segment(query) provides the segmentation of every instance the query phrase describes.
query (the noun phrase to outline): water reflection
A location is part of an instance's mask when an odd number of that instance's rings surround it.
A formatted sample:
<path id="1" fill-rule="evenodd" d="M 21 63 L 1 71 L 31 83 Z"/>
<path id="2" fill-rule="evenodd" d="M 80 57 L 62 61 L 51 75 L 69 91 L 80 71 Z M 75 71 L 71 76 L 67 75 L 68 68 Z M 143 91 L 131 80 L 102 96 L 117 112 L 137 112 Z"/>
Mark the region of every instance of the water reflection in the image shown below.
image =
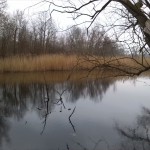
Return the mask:
<path id="1" fill-rule="evenodd" d="M 10 127 L 10 126 L 8 122 L 5 118 L 1 116 L 0 119 L 0 145 L 1 147 L 4 142 L 5 142 L 9 143 L 10 141 L 9 134 L 8 134 Z"/>
<path id="2" fill-rule="evenodd" d="M 83 81 L 77 83 L 75 82 L 67 82 L 56 84 L 55 83 L 49 84 L 26 84 L 28 85 L 20 84 L 13 84 L 15 85 L 4 84 L 0 86 L 0 98 L 3 105 L 1 105 L 1 114 L 6 117 L 13 117 L 19 121 L 25 114 L 27 110 L 28 112 L 29 103 L 34 108 L 36 107 L 40 117 L 44 118 L 43 125 L 44 123 L 44 127 L 41 133 L 42 134 L 44 130 L 45 129 L 47 116 L 52 112 L 55 107 L 57 105 L 62 113 L 62 109 L 66 109 L 71 110 L 70 108 L 66 108 L 64 101 L 65 99 L 68 102 L 74 103 L 79 100 L 80 97 L 90 97 L 91 100 L 96 101 L 102 100 L 103 95 L 107 90 L 114 82 L 113 80 L 99 80 L 99 82 L 96 80 L 87 81 L 89 80 L 83 82 Z"/>
<path id="3" fill-rule="evenodd" d="M 116 124 L 116 129 L 120 135 L 121 135 L 123 139 L 121 143 L 121 149 L 124 150 L 149 150 L 150 148 L 150 109 L 145 107 L 143 107 L 142 110 L 142 114 L 137 117 L 137 120 L 135 125 L 134 123 L 134 127 L 124 127 L 124 128 L 117 125 Z"/>
<path id="4" fill-rule="evenodd" d="M 66 99 L 71 102 L 75 102 L 81 97 L 90 97 L 90 99 L 94 101 L 97 100 L 102 100 L 103 94 L 105 94 L 107 90 L 110 86 L 114 84 L 114 80 L 107 80 L 99 81 L 95 80 L 97 81 L 90 81 L 74 83 L 73 82 L 69 82 L 57 84 L 38 84 L 20 85 L 16 84 L 14 85 L 10 85 L 4 84 L 0 86 L 0 98 L 4 103 L 4 107 L 8 107 L 8 111 L 6 112 L 12 111 L 14 106 L 14 110 L 18 111 L 22 111 L 22 112 L 22 116 L 25 109 L 26 111 L 28 101 L 34 105 L 38 105 L 39 107 L 43 107 L 43 104 L 44 106 L 46 100 L 50 100 L 49 104 L 49 108 L 52 109 L 51 107 L 54 107 L 53 103 L 57 103 L 60 102 L 60 97 L 62 100 L 62 95 Z M 18 120 L 19 118 L 19 112 L 16 112 L 17 116 Z M 68 97 L 70 98 L 68 100 L 67 96 Z M 13 113 L 11 112 L 10 112 L 11 115 Z M 65 107 L 64 105 L 63 103 L 63 107 Z M 17 106 L 17 110 L 15 109 Z M 97 98 L 100 97 L 100 99 Z M 10 107 L 11 107 L 10 111 Z"/>
<path id="5" fill-rule="evenodd" d="M 130 107 L 128 102 L 124 100 L 120 101 L 120 95 L 119 90 L 122 89 L 124 91 L 123 87 L 127 85 L 131 89 L 125 89 L 129 92 L 133 91 L 136 85 L 134 80 L 127 80 L 127 83 L 122 82 L 123 79 L 119 78 L 93 79 L 88 79 L 73 81 L 74 80 L 61 82 L 60 81 L 50 82 L 47 77 L 39 83 L 33 82 L 21 83 L 23 82 L 15 82 L 8 84 L 8 82 L 4 82 L 0 84 L 0 147 L 4 150 L 8 150 L 11 148 L 16 150 L 23 149 L 35 150 L 59 149 L 76 150 L 81 149 L 88 150 L 92 149 L 95 150 L 99 149 L 108 150 L 118 149 L 119 150 L 133 149 L 137 150 L 142 149 L 148 150 L 150 147 L 149 133 L 150 123 L 150 110 L 144 107 L 142 115 L 138 116 L 137 123 L 133 128 L 124 128 L 119 125 L 118 124 L 114 130 L 115 123 L 115 119 L 119 124 L 121 119 L 123 121 L 133 123 L 133 121 L 139 111 L 139 107 L 134 107 L 141 103 L 145 104 L 149 101 L 136 101 L 130 102 Z M 126 93 L 121 93 L 122 99 L 126 97 Z M 129 115 L 130 111 L 127 111 L 131 107 L 133 116 Z M 136 98 L 138 98 L 140 93 L 136 91 L 137 95 Z M 132 96 L 136 96 L 134 92 Z M 131 116 L 128 118 L 124 117 L 126 116 Z M 122 139 L 119 138 L 121 134 Z M 118 90 L 113 90 L 118 88 Z"/>

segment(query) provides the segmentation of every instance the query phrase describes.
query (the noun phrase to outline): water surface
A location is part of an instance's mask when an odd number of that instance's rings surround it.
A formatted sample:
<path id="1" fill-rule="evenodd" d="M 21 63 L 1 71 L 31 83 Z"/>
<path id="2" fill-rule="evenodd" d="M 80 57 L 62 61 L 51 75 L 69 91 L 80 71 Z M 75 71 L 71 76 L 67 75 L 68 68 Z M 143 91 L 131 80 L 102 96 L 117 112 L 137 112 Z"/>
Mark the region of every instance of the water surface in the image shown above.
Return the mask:
<path id="1" fill-rule="evenodd" d="M 119 78 L 91 79 L 87 78 L 83 80 L 81 78 L 77 80 L 64 80 L 66 76 L 61 74 L 59 71 L 54 75 L 45 75 L 41 77 L 33 77 L 29 80 L 25 78 L 31 76 L 31 74 L 21 74 L 18 79 L 16 74 L 9 75 L 4 78 L 0 77 L 0 149 L 3 150 L 79 150 L 127 150 L 133 149 L 138 150 L 149 150 L 150 148 L 149 130 L 150 126 L 150 82 L 149 77 L 129 78 Z M 79 76 L 74 74 L 77 78 Z"/>

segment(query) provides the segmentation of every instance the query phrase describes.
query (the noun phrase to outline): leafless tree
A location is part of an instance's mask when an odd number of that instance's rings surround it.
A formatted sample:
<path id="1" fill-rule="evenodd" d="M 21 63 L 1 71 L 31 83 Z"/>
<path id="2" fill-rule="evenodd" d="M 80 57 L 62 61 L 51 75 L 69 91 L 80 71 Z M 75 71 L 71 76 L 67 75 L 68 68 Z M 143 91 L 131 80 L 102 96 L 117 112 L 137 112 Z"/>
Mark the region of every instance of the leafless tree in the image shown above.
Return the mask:
<path id="1" fill-rule="evenodd" d="M 67 43 L 69 50 L 79 52 L 84 51 L 85 47 L 85 41 L 86 43 L 85 35 L 84 31 L 80 28 L 78 27 L 74 27 L 69 31 L 66 41 L 67 39 Z"/>
<path id="2" fill-rule="evenodd" d="M 48 51 L 52 50 L 54 48 L 56 39 L 56 28 L 52 18 L 50 18 L 47 12 L 43 12 L 39 14 L 37 21 L 39 23 L 36 23 L 37 29 L 38 34 L 41 45 L 41 49 L 43 49 L 44 53 L 48 53 Z"/>
<path id="3" fill-rule="evenodd" d="M 1 12 L 6 8 L 7 4 L 7 0 L 0 0 L 0 12 Z"/>
<path id="4" fill-rule="evenodd" d="M 27 25 L 27 21 L 24 19 L 24 15 L 22 11 L 17 10 L 12 19 L 13 20 L 13 24 L 14 28 L 13 35 L 14 40 L 13 41 L 13 54 L 19 53 L 19 50 L 22 50 L 23 51 L 25 46 L 24 46 L 26 43 Z"/>
<path id="5" fill-rule="evenodd" d="M 100 22 L 102 29 L 109 34 L 109 38 L 114 40 L 123 45 L 126 51 L 127 55 L 125 59 L 133 60 L 136 64 L 141 66 L 141 69 L 137 68 L 132 68 L 130 72 L 125 65 L 121 67 L 117 67 L 121 65 L 119 61 L 125 58 L 116 58 L 116 56 L 114 61 L 118 62 L 117 66 L 110 65 L 110 61 L 112 62 L 112 59 L 102 65 L 109 68 L 117 69 L 127 74 L 138 75 L 145 71 L 149 70 L 150 66 L 147 61 L 147 57 L 150 53 L 150 2 L 147 0 L 106 0 L 90 0 L 86 1 L 80 0 L 75 2 L 70 0 L 66 1 L 62 1 L 62 5 L 56 1 L 55 2 L 50 0 L 44 0 L 43 2 L 47 3 L 50 7 L 51 15 L 54 13 L 67 13 L 72 15 L 74 20 L 77 20 L 81 18 L 86 19 L 86 21 L 90 22 L 87 27 L 88 30 L 96 20 Z M 140 55 L 142 59 L 138 60 L 134 57 L 135 51 Z M 106 38 L 106 43 L 110 39 Z M 100 63 L 98 67 L 102 67 Z M 120 69 L 125 68 L 127 69 Z M 98 60 L 93 60 L 96 61 Z"/>

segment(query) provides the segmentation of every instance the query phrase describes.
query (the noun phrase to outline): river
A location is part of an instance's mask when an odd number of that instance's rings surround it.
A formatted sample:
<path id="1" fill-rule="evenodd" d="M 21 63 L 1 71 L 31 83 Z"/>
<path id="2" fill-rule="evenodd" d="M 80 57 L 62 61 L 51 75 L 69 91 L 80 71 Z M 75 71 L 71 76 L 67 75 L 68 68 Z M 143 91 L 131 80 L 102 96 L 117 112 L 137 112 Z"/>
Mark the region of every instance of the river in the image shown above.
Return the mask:
<path id="1" fill-rule="evenodd" d="M 148 75 L 134 78 L 125 77 L 97 78 L 80 77 L 81 74 L 84 75 L 85 73 L 73 73 L 73 79 L 68 79 L 66 73 L 62 74 L 61 72 L 54 72 L 56 73 L 51 73 L 35 75 L 26 73 L 18 74 L 17 73 L 11 74 L 0 75 L 0 149 L 3 150 L 134 150 L 149 150 L 150 148 L 150 98 L 150 78 Z"/>

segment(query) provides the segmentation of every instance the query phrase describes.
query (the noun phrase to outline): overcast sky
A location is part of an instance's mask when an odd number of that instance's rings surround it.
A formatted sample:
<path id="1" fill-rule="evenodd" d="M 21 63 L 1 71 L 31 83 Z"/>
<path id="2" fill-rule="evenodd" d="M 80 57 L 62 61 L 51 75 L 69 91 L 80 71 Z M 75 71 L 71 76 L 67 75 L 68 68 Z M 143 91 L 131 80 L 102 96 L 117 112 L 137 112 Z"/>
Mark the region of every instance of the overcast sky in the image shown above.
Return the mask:
<path id="1" fill-rule="evenodd" d="M 29 6 L 32 6 L 42 1 L 43 0 L 7 0 L 8 5 L 7 10 L 8 12 L 12 14 L 17 10 L 21 10 L 23 11 L 24 9 L 29 7 L 31 8 L 30 9 L 26 9 L 25 11 L 25 15 L 29 17 L 33 16 L 33 14 L 37 14 L 37 12 L 45 10 L 47 10 L 49 5 L 47 4 L 49 3 L 41 3 L 33 7 L 31 7 Z M 55 21 L 55 22 L 58 28 L 59 27 L 64 29 L 71 25 L 76 23 L 77 22 L 73 21 L 72 17 L 69 13 L 69 16 L 68 14 L 54 13 L 53 16 L 52 16 Z M 56 3 L 59 0 L 55 0 Z"/>
<path id="2" fill-rule="evenodd" d="M 43 0 L 7 0 L 8 4 L 8 6 L 7 11 L 11 13 L 12 15 L 17 9 L 24 11 L 24 9 L 25 9 L 25 16 L 29 18 L 26 19 L 30 19 L 33 18 L 34 14 L 38 15 L 38 12 L 46 10 L 49 10 L 49 3 L 38 3 L 42 1 Z M 67 28 L 73 25 L 82 23 L 86 21 L 90 21 L 90 18 L 88 17 L 82 16 L 77 19 L 79 20 L 73 21 L 72 14 L 68 14 L 55 12 L 52 16 L 54 21 L 55 21 L 56 26 L 58 29 L 60 31 L 64 29 L 69 29 Z M 110 20 L 110 18 L 107 18 L 103 17 L 107 14 L 103 15 L 103 11 L 100 16 L 99 16 L 95 22 L 96 24 L 97 22 L 99 23 L 102 25 L 103 25 L 107 24 Z M 93 5 L 88 6 L 90 7 L 85 7 L 82 9 L 82 13 L 88 13 L 90 14 L 93 8 Z M 57 4 L 62 6 L 64 5 L 64 1 L 62 0 L 52 0 Z M 72 0 L 78 7 L 81 6 L 82 3 L 81 0 Z M 105 1 L 101 1 L 96 5 L 95 6 L 99 8 L 97 9 L 100 9 L 106 1 L 104 0 Z M 89 25 L 89 23 L 85 23 L 81 26 L 87 28 Z M 52 6 L 51 9 L 58 9 L 58 7 L 56 7 Z M 111 15 L 111 21 L 116 18 L 114 16 L 112 17 Z M 26 9 L 24 8 L 28 8 L 30 9 Z M 102 2 L 104 3 L 99 3 Z M 37 4 L 39 5 L 34 5 Z M 59 9 L 61 9 L 60 7 Z M 31 6 L 33 7 L 30 7 Z M 109 12 L 109 9 L 108 10 Z"/>
<path id="3" fill-rule="evenodd" d="M 25 9 L 25 15 L 25 16 L 29 18 L 26 19 L 30 19 L 34 17 L 32 16 L 36 16 L 32 14 L 38 14 L 38 12 L 46 10 L 50 10 L 49 9 L 49 3 L 38 3 L 42 1 L 43 0 L 7 0 L 8 4 L 8 6 L 7 11 L 11 13 L 12 14 L 18 9 L 23 11 L 24 9 Z M 55 12 L 52 16 L 59 31 L 61 31 L 61 29 L 69 29 L 67 28 L 73 25 L 82 23 L 86 21 L 90 21 L 90 18 L 86 16 L 80 16 L 77 21 L 73 21 L 73 17 L 72 14 L 68 14 Z M 96 19 L 98 20 L 94 22 L 97 23 L 97 22 L 103 25 L 106 23 L 108 23 L 108 19 L 110 21 L 109 17 L 106 21 L 102 11 L 100 16 Z M 93 9 L 93 5 L 88 5 L 90 6 L 85 7 L 82 9 L 82 13 L 87 13 L 91 14 L 91 13 Z M 97 5 L 95 5 L 95 8 L 100 9 L 106 1 L 105 0 L 103 1 L 98 1 Z M 52 1 L 56 4 L 63 6 L 65 1 L 66 0 L 54 0 Z M 72 0 L 72 2 L 74 2 L 77 7 L 81 6 L 83 3 L 83 1 L 79 0 Z M 89 23 L 85 23 L 81 26 L 87 28 L 89 25 Z M 58 9 L 60 10 L 62 8 L 54 7 L 53 5 L 50 9 L 52 10 L 54 9 Z M 112 17 L 111 15 L 111 20 L 116 17 Z M 30 9 L 26 9 L 24 8 L 28 8 Z M 37 4 L 39 5 L 34 5 Z M 33 7 L 30 7 L 31 6 Z"/>
<path id="4" fill-rule="evenodd" d="M 41 0 L 7 0 L 8 6 L 8 11 L 11 12 L 12 12 L 18 9 L 21 10 L 25 9 L 26 8 L 39 2 Z"/>

